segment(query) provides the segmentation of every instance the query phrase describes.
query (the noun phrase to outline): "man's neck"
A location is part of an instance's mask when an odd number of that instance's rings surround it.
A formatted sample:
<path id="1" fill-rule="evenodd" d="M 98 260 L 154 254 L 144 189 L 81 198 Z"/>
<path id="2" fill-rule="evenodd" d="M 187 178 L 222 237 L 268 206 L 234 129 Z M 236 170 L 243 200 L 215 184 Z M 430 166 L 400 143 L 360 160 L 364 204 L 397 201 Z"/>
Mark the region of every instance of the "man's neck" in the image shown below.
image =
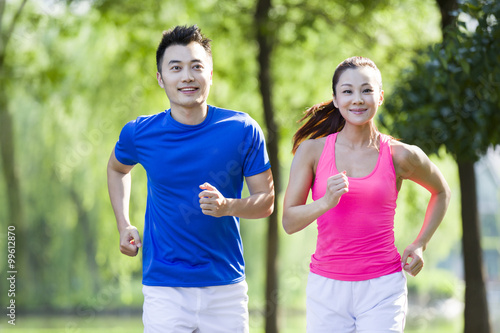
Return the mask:
<path id="1" fill-rule="evenodd" d="M 174 106 L 171 107 L 171 114 L 174 119 L 178 122 L 187 125 L 196 125 L 202 123 L 205 119 L 208 113 L 208 105 L 205 103 L 199 106 L 190 108 Z"/>

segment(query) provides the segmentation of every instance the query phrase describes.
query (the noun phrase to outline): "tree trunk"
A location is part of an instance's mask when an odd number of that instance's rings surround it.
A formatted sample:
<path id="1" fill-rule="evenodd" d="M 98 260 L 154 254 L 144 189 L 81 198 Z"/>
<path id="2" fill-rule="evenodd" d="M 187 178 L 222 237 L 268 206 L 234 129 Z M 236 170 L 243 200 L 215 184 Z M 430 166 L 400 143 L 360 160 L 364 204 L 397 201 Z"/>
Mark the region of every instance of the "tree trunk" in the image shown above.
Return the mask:
<path id="1" fill-rule="evenodd" d="M 7 210 L 6 211 L 6 224 L 0 223 L 3 229 L 0 233 L 4 232 L 7 233 L 7 226 L 9 226 L 9 231 L 15 232 L 15 265 L 11 266 L 6 266 L 8 271 L 23 272 L 17 276 L 18 283 L 28 285 L 18 293 L 24 296 L 28 296 L 30 288 L 29 283 L 33 274 L 28 268 L 32 265 L 29 246 L 28 231 L 24 223 L 21 199 L 21 188 L 16 166 L 13 122 L 12 117 L 8 110 L 8 104 L 2 70 L 0 67 L 0 163 L 4 181 L 5 189 Z M 7 244 L 4 242 L 4 249 L 7 249 Z"/>
<path id="2" fill-rule="evenodd" d="M 20 229 L 22 221 L 21 214 L 21 201 L 19 180 L 15 165 L 15 153 L 14 136 L 12 116 L 8 111 L 7 106 L 8 103 L 5 91 L 5 86 L 3 83 L 0 93 L 0 153 L 2 164 L 3 175 L 5 183 L 8 203 L 8 224 Z M 0 80 L 1 82 L 5 80 Z"/>
<path id="3" fill-rule="evenodd" d="M 462 226 L 463 230 L 462 243 L 466 289 L 465 294 L 464 325 L 464 333 L 490 333 L 491 330 L 489 320 L 487 298 L 482 266 L 482 251 L 480 243 L 479 220 L 477 204 L 476 187 L 474 168 L 474 162 L 458 161 L 458 166 L 460 182 L 461 198 Z M 446 37 L 445 32 L 446 28 L 455 24 L 456 18 L 451 12 L 458 9 L 458 4 L 457 0 L 436 0 L 441 13 L 441 24 L 444 42 Z"/>
<path id="4" fill-rule="evenodd" d="M 16 264 L 15 268 L 8 267 L 8 270 L 16 271 L 20 266 L 29 267 L 30 263 L 29 249 L 28 247 L 29 241 L 26 235 L 27 231 L 26 226 L 22 223 L 24 222 L 21 199 L 21 189 L 19 177 L 17 171 L 15 157 L 15 138 L 13 120 L 8 108 L 7 84 L 7 78 L 5 62 L 7 46 L 22 11 L 27 0 L 23 0 L 8 25 L 4 23 L 5 16 L 5 0 L 0 0 L 0 157 L 7 201 L 7 225 L 14 227 L 16 236 L 15 242 L 16 246 Z M 23 275 L 18 278 L 28 285 L 30 273 L 23 269 Z M 7 228 L 1 231 L 6 232 Z"/>
<path id="5" fill-rule="evenodd" d="M 491 331 L 489 320 L 486 292 L 482 263 L 482 251 L 480 243 L 480 228 L 477 204 L 476 187 L 476 183 L 473 162 L 458 162 L 461 196 L 461 207 L 463 234 L 462 238 L 465 280 L 465 299 L 464 322 L 464 333 L 490 333 Z"/>
<path id="6" fill-rule="evenodd" d="M 452 15 L 452 12 L 458 9 L 458 4 L 457 0 L 437 0 L 437 3 L 439 7 L 441 15 L 441 29 L 443 33 L 443 37 L 444 36 L 444 32 L 447 27 L 451 25 L 455 22 L 455 16 Z"/>
<path id="7" fill-rule="evenodd" d="M 97 249 L 96 238 L 97 235 L 94 229 L 91 216 L 82 203 L 83 201 L 74 187 L 69 187 L 68 190 L 72 200 L 75 205 L 78 217 L 77 222 L 77 227 L 75 230 L 75 244 L 81 249 L 85 250 L 83 255 L 85 256 L 88 270 L 92 283 L 92 290 L 95 294 L 99 291 L 100 281 L 99 268 L 96 261 Z"/>
<path id="8" fill-rule="evenodd" d="M 259 48 L 258 58 L 260 91 L 262 99 L 267 131 L 267 146 L 269 154 L 274 181 L 276 194 L 273 214 L 269 217 L 267 241 L 266 276 L 266 284 L 265 297 L 266 301 L 265 322 L 265 333 L 278 333 L 277 319 L 278 299 L 278 282 L 276 265 L 278 249 L 278 207 L 277 200 L 280 189 L 280 168 L 278 156 L 279 150 L 279 132 L 274 117 L 274 113 L 272 105 L 272 85 L 270 71 L 270 64 L 272 52 L 272 41 L 268 15 L 271 8 L 271 0 L 259 0 L 257 4 L 256 14 L 255 12 L 256 37 Z"/>
<path id="9" fill-rule="evenodd" d="M 15 149 L 13 123 L 12 117 L 8 110 L 8 102 L 5 90 L 5 85 L 1 83 L 0 98 L 0 152 L 2 167 L 2 171 L 6 189 L 6 194 L 8 206 L 7 212 L 8 224 L 15 227 L 17 235 L 16 240 L 20 243 L 24 240 L 18 236 L 24 231 L 23 225 L 20 183 L 16 168 L 15 157 Z M 0 83 L 5 81 L 0 77 Z"/>

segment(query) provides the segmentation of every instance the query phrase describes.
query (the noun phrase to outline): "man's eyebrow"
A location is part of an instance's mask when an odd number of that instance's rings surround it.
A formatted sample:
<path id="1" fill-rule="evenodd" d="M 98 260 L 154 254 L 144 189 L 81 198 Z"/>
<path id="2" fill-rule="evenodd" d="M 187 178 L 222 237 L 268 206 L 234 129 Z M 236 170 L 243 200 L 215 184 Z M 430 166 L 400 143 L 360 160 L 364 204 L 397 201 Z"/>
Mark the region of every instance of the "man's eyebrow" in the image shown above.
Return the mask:
<path id="1" fill-rule="evenodd" d="M 171 64 L 182 63 L 182 61 L 178 60 L 173 59 L 175 60 L 170 60 L 168 64 L 170 65 Z M 199 63 L 203 62 L 199 59 L 194 59 L 189 62 L 191 63 Z"/>

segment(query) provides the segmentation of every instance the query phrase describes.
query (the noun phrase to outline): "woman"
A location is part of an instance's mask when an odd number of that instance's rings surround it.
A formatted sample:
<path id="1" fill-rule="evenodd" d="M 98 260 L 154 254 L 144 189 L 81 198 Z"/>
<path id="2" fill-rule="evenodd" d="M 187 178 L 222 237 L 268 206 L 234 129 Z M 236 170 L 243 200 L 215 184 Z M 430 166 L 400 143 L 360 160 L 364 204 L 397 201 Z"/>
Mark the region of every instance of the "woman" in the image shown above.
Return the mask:
<path id="1" fill-rule="evenodd" d="M 300 231 L 317 219 L 318 235 L 316 251 L 312 256 L 307 288 L 307 332 L 403 332 L 407 305 L 406 279 L 403 270 L 415 277 L 424 266 L 423 251 L 445 215 L 450 197 L 450 190 L 442 174 L 421 149 L 397 141 L 379 132 L 374 124 L 374 117 L 384 98 L 380 71 L 370 59 L 359 57 L 345 59 L 337 68 L 332 79 L 333 100 L 311 107 L 302 119 L 304 123 L 294 136 L 294 156 L 284 202 L 283 227 L 290 234 Z M 404 179 L 414 181 L 428 190 L 431 195 L 421 230 L 415 241 L 406 248 L 401 258 L 394 244 L 394 217 L 398 192 Z M 310 189 L 314 202 L 306 203 Z"/>

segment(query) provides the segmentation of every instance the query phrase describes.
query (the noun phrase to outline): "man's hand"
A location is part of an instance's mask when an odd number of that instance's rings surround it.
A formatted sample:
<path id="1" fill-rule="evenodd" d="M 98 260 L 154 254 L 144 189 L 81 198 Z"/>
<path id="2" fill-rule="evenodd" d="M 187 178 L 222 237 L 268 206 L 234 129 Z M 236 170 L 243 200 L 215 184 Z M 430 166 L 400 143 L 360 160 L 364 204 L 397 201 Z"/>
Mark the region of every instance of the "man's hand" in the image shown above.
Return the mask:
<path id="1" fill-rule="evenodd" d="M 229 215 L 228 209 L 228 205 L 229 201 L 212 185 L 206 182 L 198 187 L 203 190 L 199 195 L 199 199 L 200 206 L 203 214 L 218 217 Z"/>
<path id="2" fill-rule="evenodd" d="M 124 254 L 133 257 L 137 255 L 139 249 L 142 245 L 140 237 L 137 229 L 133 226 L 129 226 L 120 231 L 120 251 Z"/>

